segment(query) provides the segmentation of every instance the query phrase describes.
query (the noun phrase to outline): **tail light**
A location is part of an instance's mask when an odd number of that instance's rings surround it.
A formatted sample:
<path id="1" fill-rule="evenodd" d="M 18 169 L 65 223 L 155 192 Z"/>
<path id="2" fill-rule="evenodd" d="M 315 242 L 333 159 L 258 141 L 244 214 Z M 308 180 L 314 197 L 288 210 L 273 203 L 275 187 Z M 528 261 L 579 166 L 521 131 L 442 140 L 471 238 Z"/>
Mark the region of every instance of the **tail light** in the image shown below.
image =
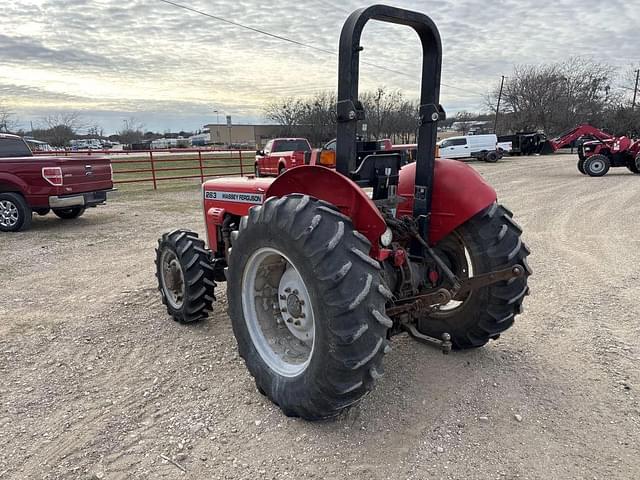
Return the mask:
<path id="1" fill-rule="evenodd" d="M 61 167 L 42 167 L 42 177 L 49 183 L 54 186 L 63 186 L 63 178 L 62 171 Z"/>

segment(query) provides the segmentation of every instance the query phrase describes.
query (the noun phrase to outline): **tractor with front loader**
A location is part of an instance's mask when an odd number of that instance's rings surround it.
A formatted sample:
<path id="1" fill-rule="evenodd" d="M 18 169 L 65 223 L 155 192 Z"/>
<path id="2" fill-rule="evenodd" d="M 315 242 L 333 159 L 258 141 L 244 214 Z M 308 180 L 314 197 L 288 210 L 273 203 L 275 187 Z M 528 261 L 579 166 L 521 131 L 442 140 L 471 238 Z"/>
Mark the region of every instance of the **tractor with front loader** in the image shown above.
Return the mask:
<path id="1" fill-rule="evenodd" d="M 247 177 L 211 179 L 203 184 L 202 191 L 208 246 L 193 231 L 177 230 L 164 234 L 159 241 L 156 260 L 159 289 L 169 314 L 178 322 L 189 323 L 207 318 L 215 300 L 216 282 L 226 281 L 228 310 L 239 351 L 260 392 L 278 405 L 285 414 L 312 420 L 334 417 L 363 398 L 383 374 L 383 358 L 391 349 L 391 337 L 403 332 L 444 351 L 481 347 L 512 326 L 528 291 L 528 250 L 521 239 L 521 231 L 509 210 L 497 203 L 496 193 L 473 168 L 457 161 L 435 158 L 437 123 L 445 114 L 439 103 L 442 52 L 439 32 L 431 19 L 424 14 L 381 5 L 356 10 L 345 22 L 340 38 L 337 116 L 337 143 L 335 151 L 322 151 L 317 165 L 300 165 L 273 179 Z M 408 26 L 416 31 L 424 48 L 416 161 L 402 167 L 400 152 L 380 152 L 358 159 L 356 144 L 358 124 L 365 116 L 358 94 L 360 38 L 364 27 L 370 19 Z"/>

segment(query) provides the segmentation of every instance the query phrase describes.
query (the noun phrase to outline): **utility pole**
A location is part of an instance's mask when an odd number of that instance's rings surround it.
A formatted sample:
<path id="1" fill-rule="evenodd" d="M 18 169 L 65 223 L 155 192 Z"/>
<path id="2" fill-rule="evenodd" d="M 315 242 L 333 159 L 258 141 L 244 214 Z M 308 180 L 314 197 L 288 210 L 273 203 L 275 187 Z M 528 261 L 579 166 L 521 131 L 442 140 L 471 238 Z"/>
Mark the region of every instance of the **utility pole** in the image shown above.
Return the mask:
<path id="1" fill-rule="evenodd" d="M 637 97 L 638 87 L 640 76 L 640 69 L 639 69 L 637 70 L 636 71 L 636 79 L 635 83 L 634 94 L 632 104 L 632 112 L 635 108 L 636 100 Z"/>
<path id="2" fill-rule="evenodd" d="M 499 93 L 496 110 L 494 129 L 494 134 L 497 134 L 497 127 L 498 121 L 499 111 L 501 100 L 503 89 L 503 88 L 505 77 L 503 74 L 501 77 L 501 83 Z"/>

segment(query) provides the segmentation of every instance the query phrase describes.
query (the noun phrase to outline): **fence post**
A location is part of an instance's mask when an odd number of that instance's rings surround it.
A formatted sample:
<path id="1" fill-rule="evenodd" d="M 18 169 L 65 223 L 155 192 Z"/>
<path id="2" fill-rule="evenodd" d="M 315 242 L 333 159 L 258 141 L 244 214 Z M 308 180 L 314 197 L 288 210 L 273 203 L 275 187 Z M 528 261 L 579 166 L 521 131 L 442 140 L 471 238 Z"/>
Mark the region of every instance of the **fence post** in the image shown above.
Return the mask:
<path id="1" fill-rule="evenodd" d="M 201 183 L 204 183 L 204 173 L 203 169 L 202 152 L 201 150 L 198 150 L 198 154 L 199 166 L 200 171 Z"/>
<path id="2" fill-rule="evenodd" d="M 241 177 L 244 176 L 243 167 L 243 163 L 242 150 L 239 150 L 239 154 L 240 168 L 240 175 Z"/>
<path id="3" fill-rule="evenodd" d="M 157 185 L 155 167 L 153 156 L 153 154 L 151 150 L 149 150 L 149 155 L 151 166 L 152 175 L 154 190 L 157 190 Z"/>

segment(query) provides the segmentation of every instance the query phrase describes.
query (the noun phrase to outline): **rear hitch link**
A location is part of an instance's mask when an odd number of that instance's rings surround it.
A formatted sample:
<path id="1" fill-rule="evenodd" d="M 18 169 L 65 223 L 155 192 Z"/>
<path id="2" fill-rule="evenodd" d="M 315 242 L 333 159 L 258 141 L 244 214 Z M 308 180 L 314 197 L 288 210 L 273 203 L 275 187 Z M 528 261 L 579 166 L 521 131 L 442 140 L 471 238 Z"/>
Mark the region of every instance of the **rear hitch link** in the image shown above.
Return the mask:
<path id="1" fill-rule="evenodd" d="M 499 282 L 521 277 L 525 274 L 525 268 L 518 264 L 512 267 L 483 274 L 461 280 L 455 277 L 454 287 L 450 290 L 442 288 L 434 292 L 403 299 L 401 304 L 388 308 L 386 312 L 390 317 L 399 316 L 401 328 L 406 331 L 414 338 L 420 342 L 439 347 L 445 355 L 452 350 L 451 336 L 448 332 L 443 333 L 440 339 L 423 334 L 419 331 L 411 320 L 412 313 L 421 315 L 435 311 L 441 306 L 453 300 L 461 301 L 467 293 Z"/>

